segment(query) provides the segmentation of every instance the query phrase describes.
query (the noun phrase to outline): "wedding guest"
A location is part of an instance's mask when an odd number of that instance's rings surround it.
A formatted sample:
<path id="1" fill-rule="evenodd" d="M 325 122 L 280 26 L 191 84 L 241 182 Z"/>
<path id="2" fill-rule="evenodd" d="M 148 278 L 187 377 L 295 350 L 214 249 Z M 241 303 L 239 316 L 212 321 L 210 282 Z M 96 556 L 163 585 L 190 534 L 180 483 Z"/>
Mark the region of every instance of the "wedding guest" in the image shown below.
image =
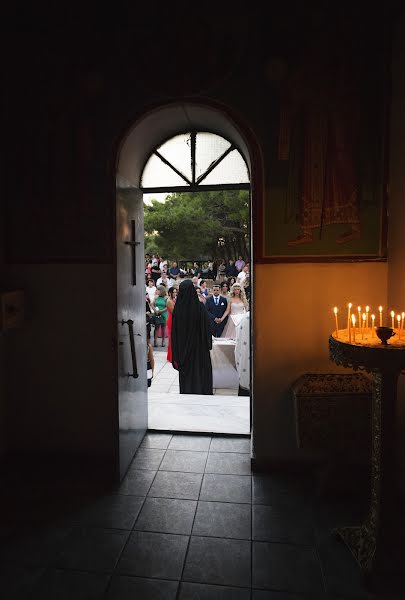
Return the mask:
<path id="1" fill-rule="evenodd" d="M 161 334 L 162 342 L 161 344 L 163 348 L 165 346 L 165 342 L 166 324 L 168 316 L 167 305 L 167 292 L 165 286 L 159 286 L 157 289 L 157 294 L 154 299 L 151 305 L 154 311 L 155 326 L 154 333 L 154 345 L 156 348 L 157 344 L 158 333 L 160 329 Z M 157 319 L 158 316 L 159 322 Z"/>
<path id="2" fill-rule="evenodd" d="M 235 263 L 235 266 L 239 274 L 239 272 L 244 268 L 246 264 L 241 255 L 240 255 Z"/>
<path id="3" fill-rule="evenodd" d="M 168 337 L 168 342 L 167 361 L 172 362 L 172 354 L 171 339 L 172 319 L 172 315 L 176 301 L 178 290 L 175 285 L 168 290 L 168 298 L 167 302 L 168 316 L 166 325 L 167 329 Z"/>

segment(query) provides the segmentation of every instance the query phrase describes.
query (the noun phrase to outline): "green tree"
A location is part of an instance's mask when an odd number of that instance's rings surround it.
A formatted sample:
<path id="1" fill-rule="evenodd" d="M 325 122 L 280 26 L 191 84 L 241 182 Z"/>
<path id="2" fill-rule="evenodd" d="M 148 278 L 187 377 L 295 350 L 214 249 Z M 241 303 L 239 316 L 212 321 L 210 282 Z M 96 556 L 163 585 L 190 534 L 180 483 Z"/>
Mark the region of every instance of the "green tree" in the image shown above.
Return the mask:
<path id="1" fill-rule="evenodd" d="M 185 259 L 197 259 L 207 256 L 211 258 L 233 258 L 240 254 L 247 256 L 249 244 L 249 192 L 245 190 L 234 191 L 190 192 L 169 194 L 164 204 L 153 199 L 151 205 L 145 205 L 145 250 L 150 253 L 158 252 L 164 256 L 175 257 L 180 260 Z"/>

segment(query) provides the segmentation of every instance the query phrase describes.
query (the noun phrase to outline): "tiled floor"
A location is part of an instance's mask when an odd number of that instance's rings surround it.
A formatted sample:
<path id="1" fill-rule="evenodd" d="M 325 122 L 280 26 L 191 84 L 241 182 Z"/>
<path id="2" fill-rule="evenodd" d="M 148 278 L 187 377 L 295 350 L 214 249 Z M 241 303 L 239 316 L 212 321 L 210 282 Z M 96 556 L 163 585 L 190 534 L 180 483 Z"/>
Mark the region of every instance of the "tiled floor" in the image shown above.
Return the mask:
<path id="1" fill-rule="evenodd" d="M 250 398 L 237 395 L 237 389 L 215 389 L 212 396 L 180 394 L 179 389 L 178 373 L 166 359 L 167 348 L 158 347 L 154 349 L 155 363 L 155 374 L 151 386 L 148 391 L 148 428 L 154 430 L 242 434 L 250 434 Z"/>
<path id="2" fill-rule="evenodd" d="M 334 504 L 317 498 L 313 479 L 308 476 L 252 475 L 250 468 L 250 440 L 246 438 L 159 434 L 153 433 L 146 436 L 122 484 L 108 493 L 92 495 L 87 487 L 73 489 L 65 484 L 48 484 L 45 489 L 28 484 L 23 495 L 11 486 L 5 490 L 10 500 L 9 506 L 1 512 L 1 554 L 0 585 L 1 597 L 7 600 L 17 598 L 67 600 L 113 599 L 120 600 L 304 600 L 360 600 L 373 598 L 362 587 L 358 570 L 348 551 L 331 536 L 332 527 L 342 523 L 355 522 L 359 517 L 353 507 L 342 502 Z M 403 598 L 383 594 L 379 599 Z"/>

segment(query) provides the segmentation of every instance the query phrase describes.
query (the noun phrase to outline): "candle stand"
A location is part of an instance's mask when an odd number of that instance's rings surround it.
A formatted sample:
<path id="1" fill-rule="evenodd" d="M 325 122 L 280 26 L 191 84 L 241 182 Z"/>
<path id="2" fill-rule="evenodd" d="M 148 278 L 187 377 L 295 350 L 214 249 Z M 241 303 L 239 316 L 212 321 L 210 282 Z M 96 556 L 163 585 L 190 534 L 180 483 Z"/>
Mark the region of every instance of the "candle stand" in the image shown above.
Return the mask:
<path id="1" fill-rule="evenodd" d="M 399 562 L 404 560 L 404 545 L 400 531 L 399 468 L 396 447 L 396 409 L 397 383 L 400 372 L 405 369 L 405 344 L 400 340 L 384 345 L 377 339 L 368 337 L 361 343 L 349 343 L 347 330 L 339 332 L 339 338 L 332 334 L 329 339 L 330 358 L 338 365 L 359 370 L 364 370 L 372 374 L 373 380 L 372 408 L 371 479 L 371 495 L 368 516 L 362 525 L 350 527 L 340 527 L 333 530 L 349 548 L 369 583 L 373 584 L 374 578 L 387 575 L 390 571 L 398 573 L 402 566 Z"/>

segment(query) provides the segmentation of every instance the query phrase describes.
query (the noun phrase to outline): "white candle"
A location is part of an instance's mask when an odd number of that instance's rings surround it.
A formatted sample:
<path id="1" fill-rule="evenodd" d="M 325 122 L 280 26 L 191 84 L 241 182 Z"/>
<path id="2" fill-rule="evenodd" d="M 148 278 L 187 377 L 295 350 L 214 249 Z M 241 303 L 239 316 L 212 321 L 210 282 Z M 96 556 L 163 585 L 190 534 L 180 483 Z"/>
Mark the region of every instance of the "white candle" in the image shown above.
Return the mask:
<path id="1" fill-rule="evenodd" d="M 382 325 L 382 313 L 383 307 L 381 306 L 379 306 L 380 320 L 379 318 L 380 324 L 380 328 Z"/>
<path id="2" fill-rule="evenodd" d="M 395 312 L 392 310 L 390 314 L 391 314 L 392 325 L 391 326 L 393 330 L 394 328 L 394 322 Z"/>
<path id="3" fill-rule="evenodd" d="M 339 334 L 338 325 L 338 318 L 337 316 L 338 310 L 339 309 L 335 306 L 333 310 L 333 311 L 335 315 L 336 334 L 336 338 L 338 338 Z"/>
<path id="4" fill-rule="evenodd" d="M 362 341 L 364 338 L 364 334 L 366 322 L 366 313 L 363 313 L 362 318 L 362 324 L 361 331 Z"/>
<path id="5" fill-rule="evenodd" d="M 359 306 L 357 307 L 358 315 L 358 323 L 360 329 L 361 327 L 361 306 Z"/>
<path id="6" fill-rule="evenodd" d="M 371 337 L 374 337 L 375 333 L 375 316 L 373 313 L 371 316 L 372 322 L 372 326 Z"/>
<path id="7" fill-rule="evenodd" d="M 354 314 L 352 314 L 351 319 L 352 319 L 352 323 L 353 327 L 352 326 L 353 334 L 353 343 L 355 343 L 356 339 L 356 318 Z"/>
<path id="8" fill-rule="evenodd" d="M 350 338 L 351 318 L 351 314 L 352 302 L 348 303 L 348 309 L 347 326 L 349 338 L 349 342 L 350 342 Z"/>
<path id="9" fill-rule="evenodd" d="M 397 330 L 399 339 L 401 339 L 401 327 L 400 329 L 401 321 L 401 315 L 398 314 L 397 316 L 398 328 Z"/>

